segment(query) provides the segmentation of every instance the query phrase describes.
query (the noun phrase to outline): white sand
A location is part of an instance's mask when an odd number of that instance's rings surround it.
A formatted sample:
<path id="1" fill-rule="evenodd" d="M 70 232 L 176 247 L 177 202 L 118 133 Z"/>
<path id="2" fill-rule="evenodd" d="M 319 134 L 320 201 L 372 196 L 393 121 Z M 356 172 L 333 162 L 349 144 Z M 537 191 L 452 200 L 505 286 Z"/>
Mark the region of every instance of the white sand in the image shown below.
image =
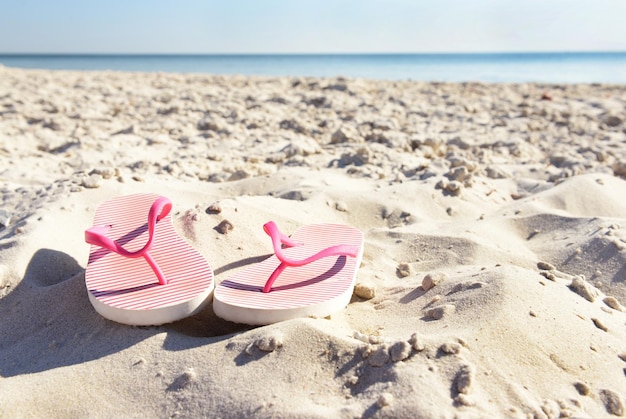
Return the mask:
<path id="1" fill-rule="evenodd" d="M 626 414 L 626 312 L 626 234 L 626 162 L 626 88 L 622 86 L 569 86 L 446 84 L 329 79 L 219 77 L 196 75 L 29 71 L 0 67 L 0 225 L 0 417 L 374 417 L 606 417 Z M 174 201 L 175 228 L 212 263 L 218 282 L 272 252 L 261 225 L 272 219 L 287 233 L 308 222 L 349 223 L 366 233 L 365 253 L 358 276 L 359 294 L 345 310 L 326 319 L 300 319 L 257 328 L 224 322 L 209 308 L 193 318 L 158 327 L 129 327 L 105 320 L 94 311 L 87 298 L 83 275 L 89 248 L 82 239 L 99 203 L 114 196 L 145 191 L 160 193 Z M 227 235 L 214 229 L 224 219 L 235 225 Z M 212 215 L 205 210 L 217 201 L 222 213 Z M 434 286 L 425 292 L 422 282 L 426 276 Z"/>

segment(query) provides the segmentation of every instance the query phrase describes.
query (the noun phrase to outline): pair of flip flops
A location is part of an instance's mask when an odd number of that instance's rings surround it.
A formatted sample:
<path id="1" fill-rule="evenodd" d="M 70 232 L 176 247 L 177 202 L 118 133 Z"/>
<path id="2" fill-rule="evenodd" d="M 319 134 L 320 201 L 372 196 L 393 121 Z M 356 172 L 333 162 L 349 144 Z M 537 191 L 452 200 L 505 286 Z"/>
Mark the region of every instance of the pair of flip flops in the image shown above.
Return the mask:
<path id="1" fill-rule="evenodd" d="M 117 322 L 133 325 L 158 325 L 179 320 L 199 312 L 213 299 L 213 307 L 216 314 L 225 320 L 256 325 L 273 323 L 294 318 L 311 316 L 324 317 L 345 308 L 350 300 L 363 250 L 363 233 L 350 226 L 330 224 L 309 225 L 299 228 L 289 237 L 282 233 L 273 221 L 265 224 L 264 229 L 271 239 L 275 254 L 250 268 L 239 272 L 215 286 L 213 271 L 205 258 L 178 235 L 174 229 L 170 214 L 172 203 L 167 198 L 152 194 L 138 194 L 118 197 L 104 203 L 95 211 L 94 226 L 85 231 L 85 239 L 91 246 L 85 278 L 89 298 L 96 311 L 104 317 Z"/>

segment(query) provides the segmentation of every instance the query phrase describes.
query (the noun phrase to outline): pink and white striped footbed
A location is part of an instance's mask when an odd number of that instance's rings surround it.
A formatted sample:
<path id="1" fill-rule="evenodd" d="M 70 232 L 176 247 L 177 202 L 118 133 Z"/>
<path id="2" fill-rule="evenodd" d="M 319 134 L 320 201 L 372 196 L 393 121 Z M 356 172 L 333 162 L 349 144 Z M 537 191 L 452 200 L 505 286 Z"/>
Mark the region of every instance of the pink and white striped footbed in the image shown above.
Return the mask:
<path id="1" fill-rule="evenodd" d="M 172 204 L 167 198 L 152 194 L 138 194 L 117 197 L 100 205 L 95 214 L 93 227 L 85 230 L 85 240 L 92 245 L 85 275 L 88 296 L 96 311 L 106 318 L 121 323 L 132 325 L 157 325 L 172 322 L 197 313 L 209 302 L 214 286 L 213 271 L 204 257 L 178 235 L 173 226 L 170 214 Z"/>
<path id="2" fill-rule="evenodd" d="M 264 226 L 265 231 L 271 237 L 275 255 L 221 282 L 215 289 L 213 307 L 215 312 L 219 317 L 234 322 L 259 325 L 268 324 L 300 317 L 324 317 L 344 309 L 350 301 L 363 252 L 364 237 L 362 232 L 351 226 L 331 224 L 308 225 L 298 228 L 290 238 L 280 232 L 272 221 Z"/>

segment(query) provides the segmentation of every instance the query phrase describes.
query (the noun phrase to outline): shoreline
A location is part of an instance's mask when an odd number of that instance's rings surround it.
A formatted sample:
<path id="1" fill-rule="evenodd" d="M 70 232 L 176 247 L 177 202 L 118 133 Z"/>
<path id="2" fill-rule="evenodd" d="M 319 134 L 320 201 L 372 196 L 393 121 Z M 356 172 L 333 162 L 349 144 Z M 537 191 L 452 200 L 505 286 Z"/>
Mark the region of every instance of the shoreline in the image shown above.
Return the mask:
<path id="1" fill-rule="evenodd" d="M 429 53 L 418 54 L 404 53 L 374 54 L 145 54 L 0 54 L 0 62 L 14 68 L 37 68 L 53 70 L 124 71 L 179 74 L 211 74 L 280 77 L 322 77 L 331 78 L 339 76 L 372 80 L 405 81 L 416 80 L 438 82 L 535 83 L 573 84 L 582 83 L 603 83 L 625 85 L 626 52 L 616 51 L 580 52 L 558 52 Z"/>
<path id="2" fill-rule="evenodd" d="M 0 416 L 43 415 L 209 416 L 346 417 L 362 416 L 494 417 L 624 416 L 626 393 L 626 289 L 623 278 L 626 261 L 626 159 L 626 85 L 437 83 L 340 78 L 219 76 L 183 74 L 25 70 L 0 66 L 0 175 L 3 200 L 0 206 L 0 399 Z M 100 203 L 117 195 L 153 191 L 172 199 L 175 230 L 211 263 L 218 283 L 272 251 L 261 226 L 271 218 L 286 232 L 317 222 L 350 224 L 365 233 L 365 251 L 356 283 L 369 292 L 354 296 L 346 309 L 326 318 L 300 319 L 254 328 L 219 320 L 210 306 L 191 318 L 159 327 L 129 327 L 105 320 L 94 311 L 87 298 L 83 275 L 89 250 L 82 237 Z M 235 227 L 225 235 L 214 228 L 226 219 Z M 270 349 L 258 342 L 270 339 L 281 344 Z M 218 215 L 206 210 L 216 201 L 222 210 Z"/>

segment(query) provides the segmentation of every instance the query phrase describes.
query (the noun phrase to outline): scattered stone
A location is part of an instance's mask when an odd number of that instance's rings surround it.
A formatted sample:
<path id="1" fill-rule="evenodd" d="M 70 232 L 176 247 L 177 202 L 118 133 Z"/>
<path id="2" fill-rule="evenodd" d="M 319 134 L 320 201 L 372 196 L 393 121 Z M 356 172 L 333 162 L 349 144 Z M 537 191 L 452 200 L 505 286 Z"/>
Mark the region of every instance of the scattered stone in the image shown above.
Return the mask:
<path id="1" fill-rule="evenodd" d="M 611 414 L 618 416 L 623 416 L 625 413 L 625 409 L 624 402 L 621 396 L 617 393 L 611 390 L 604 389 L 599 392 L 600 398 L 604 404 L 607 411 Z"/>
<path id="2" fill-rule="evenodd" d="M 340 212 L 347 212 L 348 210 L 347 204 L 344 202 L 340 201 L 335 203 L 335 209 Z"/>
<path id="3" fill-rule="evenodd" d="M 460 181 L 454 180 L 449 182 L 445 180 L 442 180 L 437 183 L 435 187 L 439 189 L 443 190 L 453 196 L 458 196 L 462 193 L 463 185 Z"/>
<path id="4" fill-rule="evenodd" d="M 222 211 L 222 207 L 220 203 L 218 202 L 214 202 L 208 206 L 205 212 L 208 214 L 220 214 Z"/>
<path id="5" fill-rule="evenodd" d="M 417 333 L 412 333 L 411 338 L 410 337 L 409 342 L 412 346 L 412 347 L 415 351 L 420 352 L 424 350 L 425 349 L 425 345 L 421 336 Z"/>
<path id="6" fill-rule="evenodd" d="M 0 210 L 0 230 L 2 230 L 6 228 L 10 225 L 12 220 L 12 216 L 8 211 L 1 209 Z"/>
<path id="7" fill-rule="evenodd" d="M 393 362 L 397 362 L 402 361 L 406 359 L 410 356 L 411 352 L 411 344 L 405 341 L 401 341 L 393 344 L 389 349 L 390 358 Z"/>
<path id="8" fill-rule="evenodd" d="M 228 181 L 235 181 L 250 178 L 252 174 L 245 170 L 238 170 L 233 173 L 232 173 L 228 179 Z"/>
<path id="9" fill-rule="evenodd" d="M 397 275 L 401 278 L 407 277 L 412 274 L 411 273 L 411 268 L 409 264 L 407 263 L 400 263 L 397 267 Z"/>
<path id="10" fill-rule="evenodd" d="M 377 401 L 377 405 L 380 409 L 381 408 L 391 405 L 393 403 L 394 399 L 393 395 L 389 393 L 384 393 L 379 396 L 379 397 Z"/>
<path id="11" fill-rule="evenodd" d="M 365 343 L 370 343 L 368 335 L 366 335 L 358 331 L 354 331 L 353 333 L 353 337 L 358 340 Z"/>
<path id="12" fill-rule="evenodd" d="M 621 125 L 622 125 L 623 121 L 619 116 L 614 115 L 610 115 L 606 117 L 604 121 L 607 126 L 612 127 L 617 127 Z"/>
<path id="13" fill-rule="evenodd" d="M 615 310 L 620 311 L 625 311 L 624 306 L 622 306 L 620 302 L 614 297 L 610 296 L 608 296 L 603 299 L 604 303 L 609 307 Z"/>
<path id="14" fill-rule="evenodd" d="M 570 288 L 578 294 L 590 302 L 594 302 L 599 295 L 599 291 L 589 283 L 585 281 L 583 277 L 579 276 L 574 276 L 570 285 Z"/>
<path id="15" fill-rule="evenodd" d="M 435 307 L 431 308 L 424 313 L 425 317 L 434 319 L 435 320 L 439 320 L 446 316 L 448 316 L 454 313 L 457 308 L 453 305 L 449 304 L 445 304 Z"/>
<path id="16" fill-rule="evenodd" d="M 459 393 L 469 394 L 472 385 L 474 381 L 475 375 L 475 369 L 473 365 L 467 364 L 463 364 L 460 368 L 457 373 L 455 378 L 456 388 Z"/>
<path id="17" fill-rule="evenodd" d="M 99 175 L 104 179 L 110 179 L 116 176 L 119 176 L 119 170 L 112 168 L 104 167 L 106 168 L 96 168 L 92 170 L 89 174 L 92 175 Z"/>
<path id="18" fill-rule="evenodd" d="M 256 340 L 254 343 L 255 346 L 262 351 L 267 352 L 272 352 L 279 348 L 283 347 L 283 340 L 282 335 L 277 333 L 272 335 L 263 337 Z"/>
<path id="19" fill-rule="evenodd" d="M 574 383 L 574 386 L 580 395 L 584 396 L 588 396 L 590 393 L 590 387 L 585 383 L 581 382 L 578 382 Z"/>
<path id="20" fill-rule="evenodd" d="M 216 229 L 215 230 L 221 234 L 227 234 L 234 229 L 234 225 L 229 221 L 228 220 L 224 220 L 214 228 Z"/>
<path id="21" fill-rule="evenodd" d="M 558 403 L 554 400 L 547 399 L 549 400 L 544 400 L 543 404 L 542 404 L 541 408 L 546 417 L 550 419 L 556 419 L 561 417 L 561 409 Z"/>
<path id="22" fill-rule="evenodd" d="M 303 134 L 307 133 L 306 127 L 305 129 L 302 124 L 294 119 L 285 119 L 287 120 L 282 120 L 279 125 L 281 129 L 294 131 L 294 132 Z"/>
<path id="23" fill-rule="evenodd" d="M 170 106 L 172 107 L 161 108 L 157 109 L 157 114 L 165 116 L 173 114 L 178 113 L 179 109 L 179 107 L 177 106 Z"/>
<path id="24" fill-rule="evenodd" d="M 355 295 L 360 298 L 367 300 L 371 299 L 375 297 L 375 290 L 374 286 L 368 284 L 358 283 L 355 286 L 354 291 L 354 295 Z"/>
<path id="25" fill-rule="evenodd" d="M 592 321 L 597 328 L 604 331 L 604 332 L 608 332 L 608 330 L 607 326 L 603 324 L 604 323 L 600 320 L 596 318 L 591 318 Z"/>
<path id="26" fill-rule="evenodd" d="M 537 267 L 541 270 L 554 271 L 556 270 L 556 267 L 553 265 L 547 262 L 546 262 L 541 261 L 537 263 Z"/>
<path id="27" fill-rule="evenodd" d="M 321 153 L 322 151 L 318 143 L 314 140 L 310 138 L 303 136 L 296 136 L 296 138 L 293 138 L 288 145 L 281 150 L 284 154 L 286 158 L 291 158 L 295 156 L 300 156 L 305 157 L 310 156 Z"/>
<path id="28" fill-rule="evenodd" d="M 102 184 L 103 177 L 101 175 L 97 174 L 92 174 L 82 180 L 81 185 L 82 186 L 86 188 L 91 189 L 99 188 Z"/>
<path id="29" fill-rule="evenodd" d="M 216 121 L 211 118 L 207 117 L 205 117 L 197 122 L 196 126 L 198 130 L 203 131 L 220 131 L 222 127 Z"/>
<path id="30" fill-rule="evenodd" d="M 446 273 L 440 272 L 434 272 L 428 274 L 423 278 L 422 283 L 422 287 L 426 292 L 435 286 L 449 279 Z"/>
<path id="31" fill-rule="evenodd" d="M 363 138 L 361 136 L 355 128 L 350 126 L 344 126 L 335 131 L 331 136 L 330 144 L 351 143 L 358 143 L 363 142 Z"/>

